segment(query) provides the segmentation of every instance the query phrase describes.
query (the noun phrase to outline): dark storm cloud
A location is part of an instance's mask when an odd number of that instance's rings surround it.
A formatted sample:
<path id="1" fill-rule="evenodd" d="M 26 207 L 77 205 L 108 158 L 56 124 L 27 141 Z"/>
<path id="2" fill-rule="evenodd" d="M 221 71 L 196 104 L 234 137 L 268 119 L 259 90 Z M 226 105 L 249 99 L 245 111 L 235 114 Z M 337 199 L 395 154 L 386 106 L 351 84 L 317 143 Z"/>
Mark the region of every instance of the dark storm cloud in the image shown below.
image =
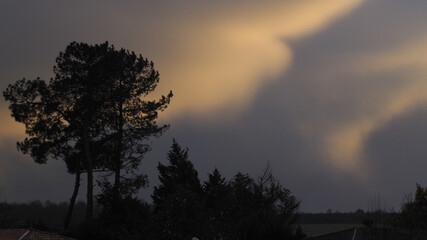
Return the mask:
<path id="1" fill-rule="evenodd" d="M 357 208 L 365 208 L 373 189 L 366 189 L 365 185 L 360 183 L 358 178 L 345 172 L 338 172 L 325 165 L 318 153 L 308 151 L 310 143 L 301 137 L 297 129 L 293 127 L 294 116 L 288 116 L 282 109 L 283 103 L 276 102 L 272 94 L 260 94 L 260 98 L 249 111 L 240 117 L 238 121 L 225 125 L 205 125 L 193 119 L 192 121 L 173 122 L 169 131 L 159 139 L 155 140 L 153 146 L 153 151 L 146 155 L 143 165 L 143 172 L 148 173 L 152 187 L 158 184 L 156 168 L 158 160 L 166 164 L 166 153 L 169 149 L 172 137 L 176 137 L 179 143 L 185 147 L 189 147 L 189 158 L 195 165 L 201 179 L 206 180 L 208 174 L 216 167 L 229 179 L 238 171 L 248 173 L 253 177 L 259 176 L 269 162 L 275 176 L 283 185 L 291 190 L 302 202 L 302 210 L 307 211 L 324 211 L 329 208 L 344 210 L 353 210 Z M 149 196 L 150 189 L 149 187 L 145 196 Z"/>
<path id="2" fill-rule="evenodd" d="M 416 109 L 394 119 L 386 125 L 372 133 L 366 143 L 367 160 L 375 173 L 372 177 L 372 183 L 379 189 L 383 189 L 386 198 L 395 205 L 399 206 L 405 194 L 415 191 L 415 183 L 419 183 L 424 187 L 427 183 L 427 178 L 425 171 L 427 160 L 427 150 L 425 145 L 427 141 L 427 107 Z"/>

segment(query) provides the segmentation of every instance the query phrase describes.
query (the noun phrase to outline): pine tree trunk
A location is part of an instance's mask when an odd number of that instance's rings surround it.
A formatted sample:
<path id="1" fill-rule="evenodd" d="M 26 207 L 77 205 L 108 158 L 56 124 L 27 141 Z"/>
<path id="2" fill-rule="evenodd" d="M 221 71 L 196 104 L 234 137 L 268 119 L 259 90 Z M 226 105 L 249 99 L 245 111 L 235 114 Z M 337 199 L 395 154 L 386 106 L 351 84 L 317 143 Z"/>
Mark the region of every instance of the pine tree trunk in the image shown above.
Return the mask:
<path id="1" fill-rule="evenodd" d="M 115 172 L 114 189 L 115 199 L 116 201 L 120 199 L 120 178 L 121 166 L 120 161 L 118 161 L 116 160 Z"/>
<path id="2" fill-rule="evenodd" d="M 114 199 L 117 204 L 120 199 L 120 181 L 122 165 L 122 159 L 121 159 L 123 139 L 123 105 L 120 101 L 119 108 L 118 131 L 117 138 L 117 146 L 115 162 L 115 174 L 114 189 L 115 199 Z"/>
<path id="3" fill-rule="evenodd" d="M 90 151 L 90 147 L 89 145 L 87 128 L 85 126 L 84 133 L 84 138 L 85 152 L 86 160 L 87 180 L 87 199 L 86 218 L 86 222 L 88 222 L 92 221 L 93 215 L 93 170 L 92 159 Z"/>
<path id="4" fill-rule="evenodd" d="M 75 174 L 75 184 L 73 193 L 70 199 L 70 201 L 67 214 L 64 221 L 64 229 L 68 229 L 74 208 L 76 199 L 80 185 L 80 173 L 81 175 L 80 169 L 77 169 L 76 173 Z"/>
<path id="5" fill-rule="evenodd" d="M 88 173 L 87 178 L 88 176 L 87 195 L 87 202 L 86 217 L 86 221 L 88 222 L 92 221 L 93 215 L 93 173 L 91 168 L 90 171 L 88 167 Z"/>

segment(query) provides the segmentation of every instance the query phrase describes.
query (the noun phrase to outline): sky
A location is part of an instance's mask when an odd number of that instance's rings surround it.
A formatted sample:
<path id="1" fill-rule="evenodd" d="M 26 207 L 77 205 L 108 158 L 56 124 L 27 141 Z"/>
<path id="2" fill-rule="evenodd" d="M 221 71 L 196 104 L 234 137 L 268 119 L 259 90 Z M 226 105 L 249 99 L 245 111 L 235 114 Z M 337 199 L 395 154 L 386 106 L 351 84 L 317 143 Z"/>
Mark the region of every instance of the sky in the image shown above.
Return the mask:
<path id="1" fill-rule="evenodd" d="M 170 129 L 160 138 L 151 139 L 152 150 L 143 159 L 140 171 L 148 176 L 151 185 L 140 193 L 148 201 L 152 187 L 158 184 L 156 167 L 159 161 L 166 164 L 166 155 L 174 138 L 184 147 L 189 147 L 189 156 L 203 181 L 216 166 L 228 180 L 239 171 L 256 177 L 269 163 L 276 178 L 301 201 L 301 211 L 322 212 L 327 210 L 352 211 L 360 208 L 368 210 L 374 196 L 381 196 L 383 208 L 399 210 L 404 196 L 414 192 L 416 182 L 427 187 L 427 147 L 427 63 L 427 14 L 427 2 L 391 0 L 271 0 L 199 1 L 193 0 L 171 1 L 58 1 L 7 1 L 0 1 L 0 90 L 20 79 L 51 78 L 56 56 L 72 41 L 95 44 L 107 41 L 117 47 L 134 51 L 153 61 L 160 74 L 160 84 L 153 95 L 158 96 L 173 91 L 174 97 L 168 109 L 160 115 L 159 122 L 170 124 Z M 52 160 L 41 166 L 16 150 L 16 142 L 25 138 L 25 129 L 11 118 L 7 102 L 0 98 L 0 201 L 21 202 L 35 200 L 68 201 L 73 187 L 73 176 L 66 172 L 65 164 L 59 160 Z M 85 194 L 82 188 L 79 197 L 84 200 Z"/>

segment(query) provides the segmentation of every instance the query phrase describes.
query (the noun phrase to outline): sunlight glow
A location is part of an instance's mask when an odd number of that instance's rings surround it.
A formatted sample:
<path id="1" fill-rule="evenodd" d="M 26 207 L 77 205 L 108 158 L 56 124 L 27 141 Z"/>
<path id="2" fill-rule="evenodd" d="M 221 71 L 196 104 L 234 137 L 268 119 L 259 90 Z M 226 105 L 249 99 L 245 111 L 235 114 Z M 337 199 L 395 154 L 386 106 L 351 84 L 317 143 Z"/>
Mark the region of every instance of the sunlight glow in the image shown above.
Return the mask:
<path id="1" fill-rule="evenodd" d="M 364 158 L 364 144 L 367 139 L 374 131 L 383 127 L 393 119 L 402 115 L 418 107 L 427 105 L 427 82 L 425 79 L 426 74 L 427 58 L 424 53 L 427 48 L 427 38 L 416 42 L 411 42 L 385 53 L 372 54 L 359 59 L 352 69 L 360 74 L 391 73 L 402 75 L 399 83 L 383 102 L 379 103 L 374 111 L 359 112 L 360 117 L 344 124 L 334 129 L 326 135 L 324 143 L 326 151 L 334 165 L 342 169 L 351 170 L 364 167 L 363 156 Z"/>
<path id="2" fill-rule="evenodd" d="M 210 14 L 210 19 L 202 21 L 199 25 L 195 20 L 190 23 L 182 24 L 180 29 L 174 29 L 182 35 L 174 41 L 173 49 L 168 48 L 169 54 L 160 53 L 156 61 L 162 75 L 163 87 L 162 93 L 168 89 L 173 89 L 175 97 L 166 115 L 170 116 L 185 115 L 189 113 L 209 117 L 213 116 L 220 110 L 226 108 L 238 111 L 247 107 L 251 102 L 260 86 L 263 82 L 270 81 L 290 67 L 292 60 L 292 51 L 286 41 L 288 39 L 296 39 L 306 36 L 322 29 L 338 17 L 347 13 L 359 5 L 362 0 L 346 0 L 306 1 L 284 1 L 256 2 L 248 6 L 242 5 L 238 11 L 219 12 Z"/>

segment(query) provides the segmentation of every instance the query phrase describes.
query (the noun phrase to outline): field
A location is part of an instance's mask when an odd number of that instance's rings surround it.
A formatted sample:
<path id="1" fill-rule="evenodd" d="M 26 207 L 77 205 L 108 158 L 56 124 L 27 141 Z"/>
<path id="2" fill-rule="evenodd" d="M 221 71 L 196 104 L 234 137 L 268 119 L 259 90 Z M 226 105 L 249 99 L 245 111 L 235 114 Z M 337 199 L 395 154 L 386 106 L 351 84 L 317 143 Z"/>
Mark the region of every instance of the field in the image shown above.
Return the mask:
<path id="1" fill-rule="evenodd" d="M 302 224 L 300 225 L 304 233 L 311 237 L 317 236 L 329 233 L 340 231 L 357 227 L 364 227 L 364 225 L 362 224 Z"/>

